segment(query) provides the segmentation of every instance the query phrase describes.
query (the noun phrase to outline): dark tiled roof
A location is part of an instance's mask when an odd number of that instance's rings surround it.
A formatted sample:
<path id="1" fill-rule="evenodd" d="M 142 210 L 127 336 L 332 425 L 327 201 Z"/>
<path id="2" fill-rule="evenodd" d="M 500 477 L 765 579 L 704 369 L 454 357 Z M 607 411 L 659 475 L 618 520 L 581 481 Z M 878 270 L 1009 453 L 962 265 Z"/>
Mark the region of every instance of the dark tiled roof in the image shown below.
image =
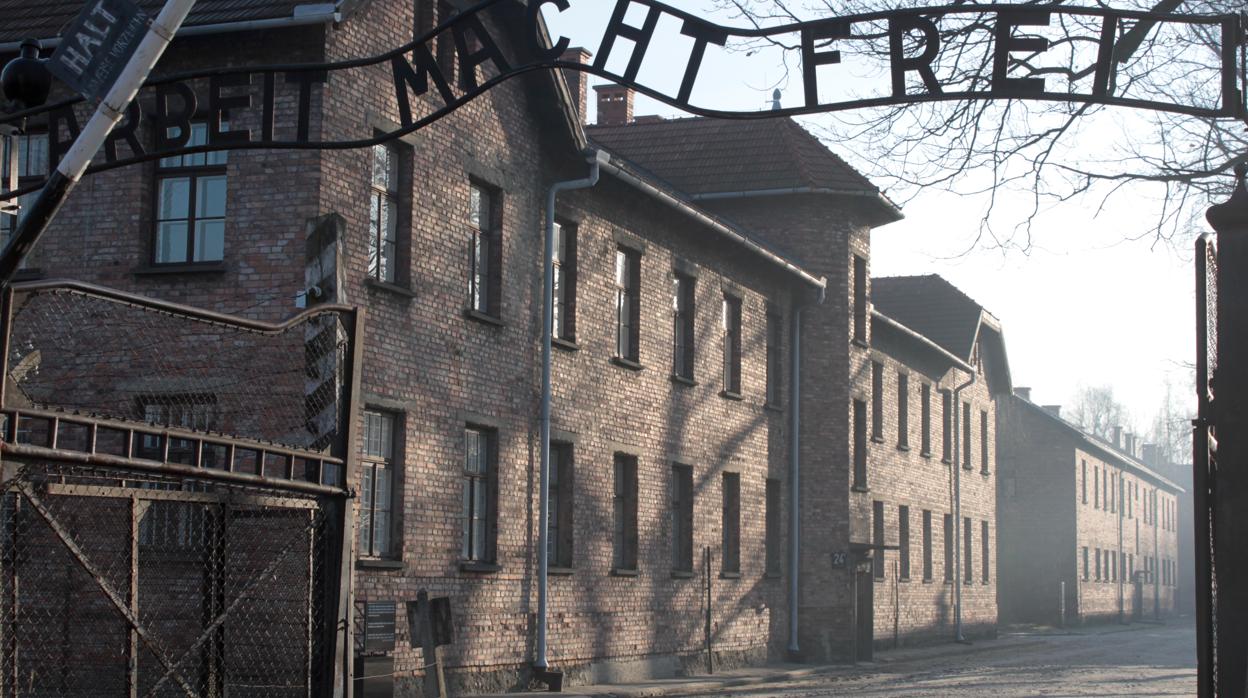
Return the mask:
<path id="1" fill-rule="evenodd" d="M 980 324 L 982 307 L 940 276 L 932 275 L 873 278 L 871 282 L 871 298 L 874 305 L 880 312 L 925 336 L 951 353 L 965 361 L 971 358 L 973 346 Z"/>
<path id="2" fill-rule="evenodd" d="M 620 126 L 589 126 L 586 130 L 591 140 L 612 152 L 621 155 L 690 195 L 724 192 L 752 191 L 811 187 L 872 194 L 880 190 L 791 118 L 762 121 L 693 118 L 638 122 Z"/>
<path id="3" fill-rule="evenodd" d="M 58 36 L 62 30 L 79 12 L 84 4 L 84 0 L 0 0 L 0 42 L 13 42 L 28 38 L 45 39 Z M 291 16 L 294 8 L 301 4 L 309 4 L 315 0 L 198 0 L 185 22 L 186 26 L 226 23 Z M 151 16 L 155 16 L 164 5 L 164 0 L 137 0 L 138 5 Z"/>

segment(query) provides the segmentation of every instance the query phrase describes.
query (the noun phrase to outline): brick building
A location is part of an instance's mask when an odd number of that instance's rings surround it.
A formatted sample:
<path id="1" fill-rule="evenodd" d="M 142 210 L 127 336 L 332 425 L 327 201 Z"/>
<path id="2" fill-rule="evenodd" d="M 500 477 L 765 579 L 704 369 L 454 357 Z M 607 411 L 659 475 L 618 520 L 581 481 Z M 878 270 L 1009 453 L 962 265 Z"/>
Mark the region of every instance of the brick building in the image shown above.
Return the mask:
<path id="1" fill-rule="evenodd" d="M 1039 406 L 1030 401 L 1029 389 L 1020 388 L 998 408 L 1000 482 L 998 509 L 1000 536 L 1000 603 L 1002 619 L 1011 622 L 1060 623 L 1064 607 L 1066 622 L 1161 617 L 1174 611 L 1178 585 L 1179 517 L 1178 501 L 1182 488 L 1139 459 L 1135 439 L 1116 428 L 1113 442 L 1097 438 L 1061 418 L 1059 406 Z"/>
<path id="2" fill-rule="evenodd" d="M 940 279 L 870 281 L 870 230 L 901 217 L 879 190 L 790 119 L 768 124 L 690 119 L 633 121 L 631 95 L 620 87 L 597 90 L 601 127 L 582 124 L 588 92 L 583 78 L 539 71 L 509 80 L 433 125 L 382 147 L 339 151 L 241 150 L 163 160 L 91 175 L 71 198 L 23 273 L 28 277 L 69 277 L 265 321 L 288 317 L 304 304 L 332 299 L 366 309 L 355 588 L 358 609 L 395 602 L 397 637 L 368 670 L 392 674 L 401 694 L 416 691 L 424 672 L 408 631 L 403 605 L 421 589 L 452 599 L 455 642 L 441 651 L 454 691 L 498 690 L 526 683 L 533 653 L 537 575 L 542 236 L 545 194 L 554 182 L 585 176 L 587 146 L 612 155 L 598 186 L 559 197 L 553 373 L 550 661 L 574 682 L 683 671 L 702 664 L 708 615 L 716 661 L 736 664 L 797 652 L 809 661 L 843 660 L 899 633 L 909 638 L 948 636 L 958 593 L 967 633 L 989 633 L 995 622 L 994 464 L 990 429 L 1009 376 L 998 323 Z M 226 14 L 202 4 L 156 70 L 159 76 L 227 64 L 256 65 L 345 60 L 400 45 L 447 16 L 449 3 L 377 0 L 300 7 L 288 0 L 253 0 Z M 309 83 L 275 81 L 274 121 L 295 129 L 305 100 L 308 132 L 328 141 L 356 138 L 403 122 L 389 67 L 383 64 Z M 26 36 L 52 37 L 75 8 L 31 14 L 35 0 L 5 0 L 4 51 Z M 64 118 L 52 135 L 37 121 L 24 139 L 23 171 L 37 179 L 72 132 Z M 914 569 L 929 546 L 934 579 L 902 583 L 889 566 L 901 564 L 900 509 L 907 506 Z M 449 83 L 463 74 L 450 35 L 429 47 Z M 512 23 L 487 26 L 504 53 L 526 40 Z M 255 110 L 236 108 L 224 115 L 230 129 L 262 128 Z M 952 305 L 940 322 L 921 303 L 931 286 Z M 897 420 L 899 375 L 908 379 L 905 440 Z M 436 91 L 412 99 L 411 109 L 425 114 L 441 104 Z M 151 148 L 158 129 L 145 119 L 132 137 Z M 796 503 L 802 546 L 794 558 L 790 524 Z M 230 87 L 258 104 L 260 85 Z M 963 571 L 948 566 L 949 550 L 962 550 Z M 198 139 L 207 127 L 196 113 L 190 131 Z M 136 403 L 136 419 L 162 419 Z M 212 412 L 178 417 L 200 425 Z M 471 69 L 488 78 L 489 62 Z"/>

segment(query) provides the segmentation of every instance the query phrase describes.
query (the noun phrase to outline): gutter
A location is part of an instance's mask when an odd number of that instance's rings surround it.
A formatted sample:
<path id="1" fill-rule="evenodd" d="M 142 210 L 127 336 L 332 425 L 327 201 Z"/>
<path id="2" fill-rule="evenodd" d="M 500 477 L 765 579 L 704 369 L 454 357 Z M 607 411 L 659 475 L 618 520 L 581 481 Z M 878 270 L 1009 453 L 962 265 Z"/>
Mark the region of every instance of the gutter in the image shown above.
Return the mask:
<path id="1" fill-rule="evenodd" d="M 804 281 L 822 292 L 826 292 L 826 278 L 817 277 L 764 247 L 757 242 L 668 192 L 661 189 L 616 164 L 612 161 L 602 166 L 602 170 L 631 186 L 693 219 L 788 272 L 799 277 Z"/>
<path id="2" fill-rule="evenodd" d="M 301 26 L 318 25 L 341 22 L 342 16 L 332 3 L 297 6 L 291 16 L 265 19 L 186 26 L 179 29 L 175 38 L 257 30 L 265 30 Z M 21 41 L 0 42 L 0 53 L 14 53 L 18 51 Z M 61 36 L 40 39 L 42 47 L 46 49 L 56 48 L 61 42 Z"/>
<path id="3" fill-rule="evenodd" d="M 842 189 L 823 187 L 792 187 L 786 188 L 716 192 L 690 195 L 692 200 L 698 201 L 807 194 L 834 195 L 869 199 L 883 206 L 891 215 L 890 223 L 901 220 L 905 217 L 900 207 L 893 202 L 881 192 L 849 189 Z"/>

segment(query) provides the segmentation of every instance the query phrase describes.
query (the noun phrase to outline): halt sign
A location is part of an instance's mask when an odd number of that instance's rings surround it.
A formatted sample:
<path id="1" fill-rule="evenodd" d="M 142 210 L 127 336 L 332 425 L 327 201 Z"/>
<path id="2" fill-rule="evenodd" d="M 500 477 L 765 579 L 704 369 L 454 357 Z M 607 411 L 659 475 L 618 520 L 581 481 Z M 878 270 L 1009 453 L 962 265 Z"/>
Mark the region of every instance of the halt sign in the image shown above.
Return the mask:
<path id="1" fill-rule="evenodd" d="M 102 100 L 117 79 L 142 40 L 150 21 L 145 13 L 130 0 L 89 0 L 79 14 L 63 34 L 61 43 L 51 57 L 48 67 L 49 71 L 89 100 Z"/>

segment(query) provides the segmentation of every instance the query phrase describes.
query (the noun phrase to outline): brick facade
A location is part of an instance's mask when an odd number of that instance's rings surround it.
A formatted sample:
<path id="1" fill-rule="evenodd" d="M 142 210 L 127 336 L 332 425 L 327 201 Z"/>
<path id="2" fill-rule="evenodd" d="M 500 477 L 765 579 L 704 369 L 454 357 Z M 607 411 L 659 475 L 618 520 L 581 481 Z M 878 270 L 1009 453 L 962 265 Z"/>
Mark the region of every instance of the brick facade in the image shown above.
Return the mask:
<path id="1" fill-rule="evenodd" d="M 1092 437 L 1022 397 L 1013 396 L 999 410 L 1001 489 L 999 497 L 999 523 L 1001 530 L 1001 616 L 1011 622 L 1060 623 L 1063 596 L 1067 623 L 1169 616 L 1175 609 L 1178 549 L 1177 498 L 1182 489 L 1115 445 Z"/>

